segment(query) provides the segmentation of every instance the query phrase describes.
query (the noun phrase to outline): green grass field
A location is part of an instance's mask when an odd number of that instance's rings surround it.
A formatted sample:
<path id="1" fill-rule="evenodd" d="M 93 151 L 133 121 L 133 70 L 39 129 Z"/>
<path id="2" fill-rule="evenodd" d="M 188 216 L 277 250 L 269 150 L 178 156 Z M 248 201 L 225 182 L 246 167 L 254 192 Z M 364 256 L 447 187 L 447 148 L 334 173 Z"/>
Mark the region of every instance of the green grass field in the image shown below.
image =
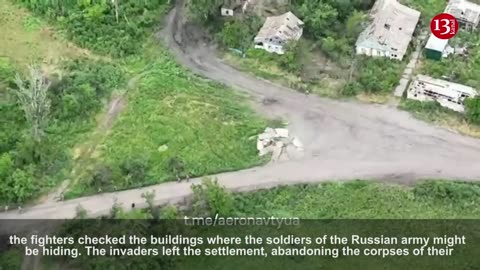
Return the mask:
<path id="1" fill-rule="evenodd" d="M 80 180 L 75 182 L 68 197 L 95 192 L 96 184 L 91 182 L 92 176 L 99 165 L 108 166 L 112 171 L 112 177 L 101 185 L 102 190 L 117 190 L 176 180 L 176 176 L 168 167 L 168 160 L 175 158 L 181 160 L 184 164 L 183 176 L 200 176 L 225 171 L 236 170 L 258 165 L 262 162 L 256 152 L 254 136 L 265 128 L 266 122 L 255 115 L 245 102 L 245 98 L 234 93 L 231 89 L 196 77 L 177 65 L 168 54 L 162 53 L 163 48 L 156 45 L 152 49 L 157 51 L 128 63 L 132 70 L 143 69 L 143 74 L 138 80 L 136 88 L 127 93 L 126 107 L 106 137 L 97 148 L 96 159 L 90 165 L 91 170 L 87 170 Z M 141 160 L 145 175 L 133 178 L 122 175 L 115 176 L 115 172 L 132 160 Z"/>

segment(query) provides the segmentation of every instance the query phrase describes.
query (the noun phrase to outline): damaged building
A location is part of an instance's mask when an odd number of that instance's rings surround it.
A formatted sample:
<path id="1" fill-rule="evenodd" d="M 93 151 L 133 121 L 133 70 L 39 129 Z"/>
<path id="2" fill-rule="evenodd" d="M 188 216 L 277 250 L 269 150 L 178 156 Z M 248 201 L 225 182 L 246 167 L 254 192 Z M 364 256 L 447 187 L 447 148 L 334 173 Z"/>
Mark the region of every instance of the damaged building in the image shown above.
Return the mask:
<path id="1" fill-rule="evenodd" d="M 285 54 L 284 47 L 289 41 L 295 41 L 299 40 L 303 33 L 303 29 L 304 23 L 290 11 L 281 15 L 268 17 L 260 30 L 254 40 L 255 48 L 260 48 L 272 53 Z"/>
<path id="2" fill-rule="evenodd" d="M 458 112 L 464 112 L 464 102 L 466 98 L 473 97 L 478 95 L 477 91 L 471 87 L 438 79 L 423 75 L 418 75 L 411 83 L 408 89 L 407 98 L 422 101 L 437 101 L 442 106 Z"/>
<path id="3" fill-rule="evenodd" d="M 376 57 L 387 57 L 393 59 L 402 60 L 412 39 L 414 32 L 420 16 L 420 12 L 403 5 L 394 0 L 377 0 L 370 13 L 372 21 L 370 24 L 359 36 L 356 43 L 356 53 L 360 55 L 364 55 Z"/>

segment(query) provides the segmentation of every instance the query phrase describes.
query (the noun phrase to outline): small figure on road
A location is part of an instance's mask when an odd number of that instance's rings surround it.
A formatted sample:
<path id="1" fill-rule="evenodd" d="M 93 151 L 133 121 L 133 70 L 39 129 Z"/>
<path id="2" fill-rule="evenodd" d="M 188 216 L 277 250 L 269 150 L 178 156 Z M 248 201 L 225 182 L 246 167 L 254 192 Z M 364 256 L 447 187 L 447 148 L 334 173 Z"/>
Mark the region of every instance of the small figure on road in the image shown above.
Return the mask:
<path id="1" fill-rule="evenodd" d="M 23 209 L 19 204 L 18 209 L 18 213 L 21 214 L 23 213 Z"/>
<path id="2" fill-rule="evenodd" d="M 135 203 L 132 203 L 131 206 L 132 209 L 135 208 Z"/>

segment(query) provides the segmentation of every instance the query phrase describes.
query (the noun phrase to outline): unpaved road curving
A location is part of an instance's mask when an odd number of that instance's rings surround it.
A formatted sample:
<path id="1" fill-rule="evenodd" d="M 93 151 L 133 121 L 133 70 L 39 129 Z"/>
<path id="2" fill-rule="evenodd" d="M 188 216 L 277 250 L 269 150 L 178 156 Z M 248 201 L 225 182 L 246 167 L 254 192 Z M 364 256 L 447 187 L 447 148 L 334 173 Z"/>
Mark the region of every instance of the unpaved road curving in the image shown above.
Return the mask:
<path id="1" fill-rule="evenodd" d="M 385 105 L 360 104 L 353 102 L 345 102 L 304 95 L 288 88 L 281 87 L 243 73 L 225 64 L 216 57 L 214 49 L 207 46 L 202 37 L 201 30 L 190 24 L 184 25 L 183 9 L 179 0 L 178 7 L 169 14 L 167 27 L 160 35 L 165 38 L 168 46 L 182 64 L 197 73 L 213 80 L 221 82 L 247 93 L 255 100 L 255 109 L 271 117 L 281 117 L 287 120 L 292 134 L 299 136 L 305 146 L 305 160 L 330 160 L 355 159 L 375 164 L 379 161 L 390 161 L 394 163 L 417 164 L 420 160 L 432 158 L 432 161 L 423 164 L 426 170 L 433 169 L 446 170 L 450 167 L 460 164 L 470 164 L 473 168 L 458 176 L 480 177 L 474 167 L 480 160 L 480 141 L 450 132 L 415 119 L 407 113 Z M 261 102 L 264 97 L 278 101 L 267 106 Z M 315 170 L 321 168 L 311 168 L 313 175 Z M 391 173 L 406 173 L 393 171 Z"/>
<path id="2" fill-rule="evenodd" d="M 359 179 L 378 179 L 407 184 L 425 178 L 437 178 L 475 180 L 480 179 L 480 141 L 453 133 L 443 129 L 434 127 L 413 118 L 408 114 L 387 106 L 335 101 L 312 96 L 306 96 L 297 92 L 242 73 L 223 63 L 216 57 L 214 49 L 204 44 L 201 32 L 193 26 L 184 24 L 180 0 L 178 6 L 169 14 L 167 26 L 159 35 L 165 39 L 167 44 L 180 63 L 202 76 L 221 82 L 246 93 L 251 96 L 256 110 L 270 117 L 280 117 L 288 121 L 290 131 L 295 135 L 299 136 L 305 146 L 305 154 L 294 160 L 246 170 L 216 175 L 220 182 L 228 188 L 234 190 L 251 190 L 286 184 L 319 182 L 330 180 Z M 160 204 L 178 202 L 183 200 L 191 194 L 190 183 L 167 183 L 149 187 L 113 193 L 103 194 L 62 202 L 57 202 L 39 205 L 26 209 L 24 213 L 10 212 L 0 213 L 0 218 L 72 218 L 75 214 L 75 208 L 80 204 L 92 216 L 107 215 L 115 199 L 127 209 L 133 202 L 139 207 L 145 206 L 145 200 L 140 196 L 147 191 L 155 191 L 155 203 Z M 267 105 L 262 103 L 263 98 L 272 98 L 278 101 Z M 199 182 L 198 178 L 191 182 Z"/>

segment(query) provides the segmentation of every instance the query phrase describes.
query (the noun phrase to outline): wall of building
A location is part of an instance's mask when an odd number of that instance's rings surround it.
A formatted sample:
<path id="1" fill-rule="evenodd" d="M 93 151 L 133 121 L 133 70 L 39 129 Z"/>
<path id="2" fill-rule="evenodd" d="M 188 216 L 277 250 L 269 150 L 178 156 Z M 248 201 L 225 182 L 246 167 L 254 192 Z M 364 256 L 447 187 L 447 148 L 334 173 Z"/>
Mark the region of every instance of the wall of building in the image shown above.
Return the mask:
<path id="1" fill-rule="evenodd" d="M 255 45 L 255 48 L 262 49 L 263 49 L 271 53 L 283 54 L 285 53 L 282 45 L 275 44 L 269 43 L 263 43 L 263 47 L 262 45 Z"/>
<path id="2" fill-rule="evenodd" d="M 459 97 L 462 93 L 467 96 L 471 95 L 448 88 L 443 88 L 442 92 L 449 91 L 450 91 L 447 97 L 445 94 L 438 93 L 435 89 L 439 87 L 437 84 L 433 84 L 433 85 L 426 81 L 412 81 L 412 82 L 408 89 L 407 94 L 407 98 L 416 100 L 424 102 L 425 101 L 436 101 L 442 106 L 458 112 L 464 112 L 464 97 Z"/>
<path id="3" fill-rule="evenodd" d="M 231 9 L 223 8 L 222 6 L 221 11 L 221 15 L 224 16 L 232 16 L 234 15 L 234 11 Z"/>
<path id="4" fill-rule="evenodd" d="M 399 55 L 391 53 L 390 51 L 386 51 L 374 49 L 366 47 L 361 46 L 357 46 L 356 49 L 356 54 L 361 55 L 365 55 L 375 57 L 387 57 L 391 59 L 396 59 L 401 60 L 401 58 L 399 56 Z"/>
<path id="5" fill-rule="evenodd" d="M 426 58 L 434 60 L 441 60 L 442 58 L 442 52 L 430 49 L 426 49 L 425 52 L 425 54 Z"/>

